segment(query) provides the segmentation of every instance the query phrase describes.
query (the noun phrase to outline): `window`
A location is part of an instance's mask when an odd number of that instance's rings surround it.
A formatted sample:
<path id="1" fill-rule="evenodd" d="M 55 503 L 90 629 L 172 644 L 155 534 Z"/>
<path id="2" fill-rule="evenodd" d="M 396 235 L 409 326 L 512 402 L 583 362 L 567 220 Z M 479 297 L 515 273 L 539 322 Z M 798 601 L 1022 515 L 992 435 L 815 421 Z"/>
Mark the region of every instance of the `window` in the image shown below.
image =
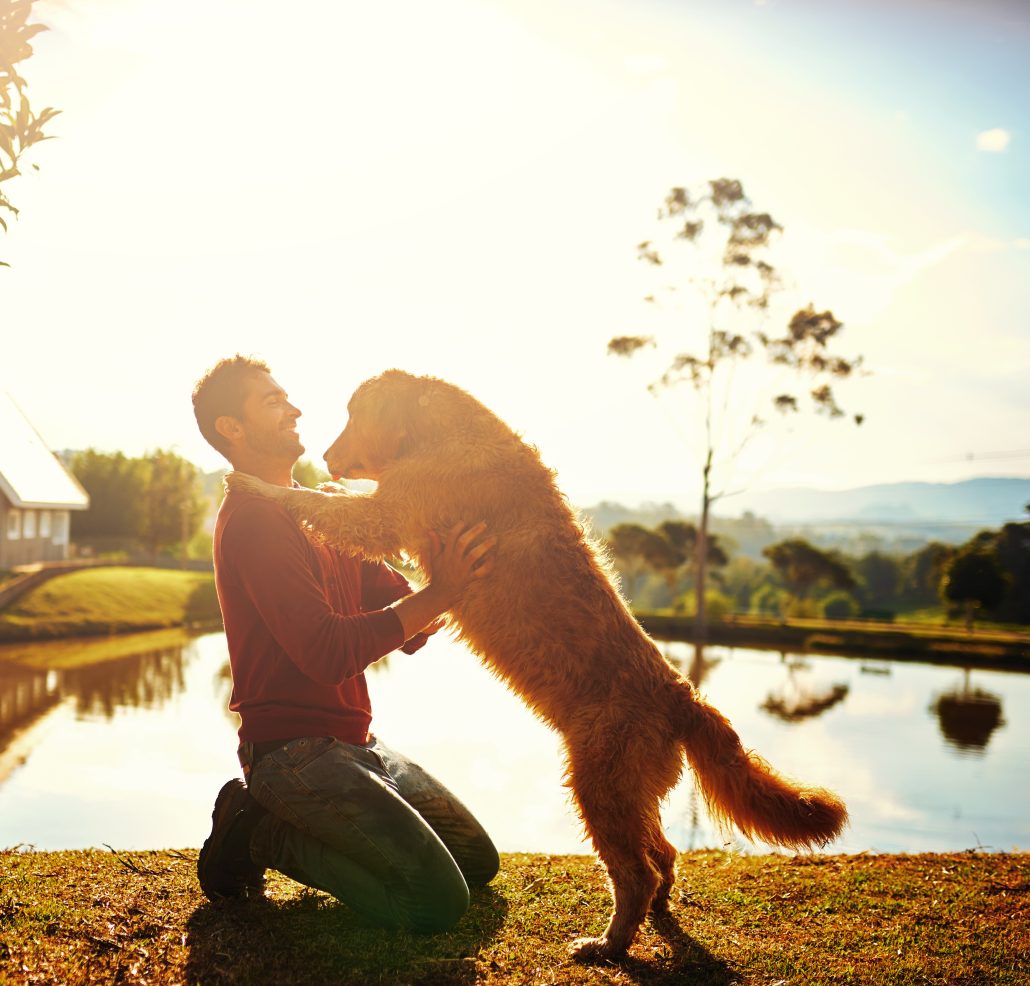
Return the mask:
<path id="1" fill-rule="evenodd" d="M 35 539 L 37 528 L 36 522 L 37 518 L 36 511 L 27 509 L 24 513 L 22 523 L 22 536 L 26 539 Z"/>
<path id="2" fill-rule="evenodd" d="M 21 514 L 20 510 L 12 508 L 7 515 L 7 522 L 6 531 L 8 540 L 18 540 L 21 535 Z"/>
<path id="3" fill-rule="evenodd" d="M 69 527 L 69 515 L 67 511 L 56 511 L 54 514 L 54 527 L 52 540 L 54 544 L 63 545 L 68 543 Z"/>
<path id="4" fill-rule="evenodd" d="M 49 511 L 44 510 L 39 513 L 39 529 L 38 533 L 40 538 L 49 538 L 51 535 L 51 515 Z"/>

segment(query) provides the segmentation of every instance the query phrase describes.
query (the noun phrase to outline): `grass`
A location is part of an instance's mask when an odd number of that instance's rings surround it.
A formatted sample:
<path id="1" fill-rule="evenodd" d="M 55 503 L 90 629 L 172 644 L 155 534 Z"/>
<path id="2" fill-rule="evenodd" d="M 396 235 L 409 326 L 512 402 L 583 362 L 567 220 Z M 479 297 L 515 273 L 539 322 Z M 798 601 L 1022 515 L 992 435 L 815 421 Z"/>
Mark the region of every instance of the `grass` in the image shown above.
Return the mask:
<path id="1" fill-rule="evenodd" d="M 267 900 L 209 904 L 195 880 L 195 850 L 127 854 L 110 851 L 0 852 L 0 983 L 258 983 L 442 986 L 446 984 L 703 984 L 1006 984 L 1027 983 L 1030 968 L 1030 856 L 972 853 L 906 856 L 738 856 L 709 850 L 680 857 L 674 923 L 664 928 L 645 925 L 627 959 L 619 964 L 585 968 L 567 960 L 566 944 L 577 935 L 599 933 L 607 920 L 608 898 L 600 870 L 588 856 L 503 855 L 501 873 L 489 888 L 474 892 L 471 910 L 451 933 L 430 937 L 374 929 L 328 897 L 271 873 Z"/>
<path id="2" fill-rule="evenodd" d="M 977 627 L 971 635 L 963 629 L 916 623 L 911 624 L 798 618 L 784 619 L 737 615 L 721 622 L 712 621 L 707 628 L 707 642 L 730 646 L 759 647 L 860 656 L 876 656 L 893 659 L 909 659 L 1019 669 L 1030 669 L 1030 628 L 1022 627 L 1017 631 L 996 627 Z M 658 638 L 691 641 L 694 635 L 692 619 L 676 614 L 638 611 L 634 613 L 647 632 Z"/>
<path id="3" fill-rule="evenodd" d="M 220 619 L 213 578 L 210 573 L 133 567 L 106 567 L 76 571 L 51 579 L 17 599 L 0 613 L 0 640 L 23 640 L 119 633 L 212 622 Z"/>
<path id="4" fill-rule="evenodd" d="M 196 635 L 182 627 L 98 637 L 28 640 L 13 642 L 0 642 L 0 666 L 13 665 L 39 670 L 64 670 L 91 666 L 154 651 L 185 646 Z"/>

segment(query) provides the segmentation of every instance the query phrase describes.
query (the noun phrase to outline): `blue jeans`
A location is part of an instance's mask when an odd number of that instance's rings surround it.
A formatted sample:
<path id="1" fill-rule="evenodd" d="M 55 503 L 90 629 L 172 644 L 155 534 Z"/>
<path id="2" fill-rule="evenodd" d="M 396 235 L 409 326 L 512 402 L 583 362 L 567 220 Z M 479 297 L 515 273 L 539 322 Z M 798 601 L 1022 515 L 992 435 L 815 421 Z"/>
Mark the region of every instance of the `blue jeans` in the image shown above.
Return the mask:
<path id="1" fill-rule="evenodd" d="M 499 856 L 484 828 L 453 794 L 416 764 L 372 738 L 366 745 L 351 745 L 327 736 L 296 739 L 262 757 L 248 773 L 250 795 L 269 812 L 257 825 L 249 842 L 253 862 L 279 871 L 304 884 L 325 891 L 380 926 L 433 933 L 450 929 L 469 907 L 469 886 L 485 885 L 498 873 Z M 243 743 L 240 760 L 249 768 L 249 744 Z"/>

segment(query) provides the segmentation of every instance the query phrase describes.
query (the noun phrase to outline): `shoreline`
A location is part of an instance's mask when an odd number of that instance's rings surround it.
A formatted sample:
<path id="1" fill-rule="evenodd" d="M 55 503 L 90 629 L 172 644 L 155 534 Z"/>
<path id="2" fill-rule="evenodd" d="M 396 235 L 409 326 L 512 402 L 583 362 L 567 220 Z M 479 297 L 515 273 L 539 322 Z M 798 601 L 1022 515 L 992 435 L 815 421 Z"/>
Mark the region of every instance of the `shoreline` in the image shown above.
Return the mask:
<path id="1" fill-rule="evenodd" d="M 92 566 L 55 576 L 0 608 L 0 646 L 52 640 L 94 640 L 169 628 L 197 633 L 222 627 L 212 574 L 143 566 Z M 1030 632 L 979 625 L 971 633 L 962 628 L 921 623 L 782 619 L 738 614 L 707 625 L 705 644 L 924 662 L 1030 672 Z M 647 633 L 660 640 L 696 641 L 692 617 L 666 612 L 634 611 L 634 616 Z"/>
<path id="2" fill-rule="evenodd" d="M 955 628 L 914 624 L 790 619 L 782 620 L 740 615 L 723 621 L 710 623 L 707 628 L 705 644 L 817 653 L 860 658 L 867 657 L 1018 671 L 1030 671 L 1030 630 L 1025 634 L 985 627 L 976 629 L 971 633 Z M 657 639 L 694 643 L 696 638 L 691 617 L 649 612 L 635 612 L 635 616 L 645 631 Z"/>

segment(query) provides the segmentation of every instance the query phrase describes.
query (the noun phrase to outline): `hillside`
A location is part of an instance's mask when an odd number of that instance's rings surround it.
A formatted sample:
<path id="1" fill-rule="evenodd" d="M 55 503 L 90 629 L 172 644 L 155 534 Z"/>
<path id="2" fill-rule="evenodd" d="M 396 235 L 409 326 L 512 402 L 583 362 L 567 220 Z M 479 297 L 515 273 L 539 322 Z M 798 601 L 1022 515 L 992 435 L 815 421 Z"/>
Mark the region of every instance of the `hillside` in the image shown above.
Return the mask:
<path id="1" fill-rule="evenodd" d="M 931 541 L 961 545 L 981 529 L 999 527 L 1007 522 L 1027 520 L 1025 508 L 1030 501 L 1030 478 L 999 477 L 974 479 L 951 484 L 914 482 L 874 485 L 839 491 L 825 491 L 808 488 L 745 492 L 715 505 L 711 530 L 730 539 L 735 551 L 757 558 L 765 545 L 787 537 L 799 535 L 817 544 L 861 555 L 873 549 L 906 554 Z M 634 522 L 651 528 L 664 519 L 684 518 L 694 520 L 697 512 L 679 509 L 674 503 L 646 503 L 633 507 L 606 501 L 582 509 L 596 532 L 603 533 L 617 523 Z"/>
<path id="2" fill-rule="evenodd" d="M 1030 478 L 1004 477 L 985 477 L 950 483 L 905 482 L 874 485 L 839 491 L 824 491 L 808 488 L 747 492 L 733 498 L 731 513 L 738 515 L 748 510 L 778 524 L 820 523 L 845 521 L 905 525 L 921 525 L 943 523 L 990 527 L 1025 518 L 1025 507 L 1030 501 Z"/>

